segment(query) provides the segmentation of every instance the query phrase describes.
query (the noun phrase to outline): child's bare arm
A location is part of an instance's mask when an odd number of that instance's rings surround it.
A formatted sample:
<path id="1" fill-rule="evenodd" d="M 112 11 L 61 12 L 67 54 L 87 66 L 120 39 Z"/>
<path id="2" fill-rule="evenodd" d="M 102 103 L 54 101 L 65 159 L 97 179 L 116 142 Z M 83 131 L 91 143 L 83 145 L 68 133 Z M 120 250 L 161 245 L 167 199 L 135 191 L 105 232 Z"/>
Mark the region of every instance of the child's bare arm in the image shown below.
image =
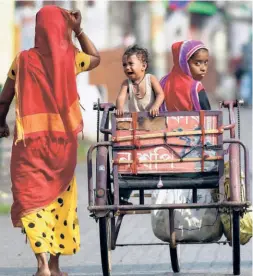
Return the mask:
<path id="1" fill-rule="evenodd" d="M 151 82 L 152 88 L 155 94 L 155 101 L 152 106 L 150 110 L 150 114 L 153 116 L 157 116 L 159 113 L 159 108 L 163 102 L 164 100 L 164 93 L 162 88 L 158 80 L 155 76 L 151 75 Z"/>
<path id="2" fill-rule="evenodd" d="M 124 106 L 127 95 L 128 83 L 126 79 L 122 84 L 121 87 L 120 91 L 117 97 L 116 104 L 116 115 L 119 116 L 123 116 L 124 110 Z"/>

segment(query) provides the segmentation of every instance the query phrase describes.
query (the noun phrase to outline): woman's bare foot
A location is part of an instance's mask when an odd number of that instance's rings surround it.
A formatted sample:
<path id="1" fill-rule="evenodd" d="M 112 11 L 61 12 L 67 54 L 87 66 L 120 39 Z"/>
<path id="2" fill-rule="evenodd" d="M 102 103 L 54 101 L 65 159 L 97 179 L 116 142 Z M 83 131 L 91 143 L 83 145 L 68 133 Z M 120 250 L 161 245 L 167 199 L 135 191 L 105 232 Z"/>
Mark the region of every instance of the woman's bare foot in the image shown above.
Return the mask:
<path id="1" fill-rule="evenodd" d="M 59 267 L 59 254 L 55 255 L 57 256 L 51 255 L 50 254 L 50 258 L 48 264 L 51 274 L 51 276 L 68 276 L 68 273 L 64 272 L 61 272 L 60 268 Z"/>
<path id="2" fill-rule="evenodd" d="M 68 273 L 64 272 L 61 272 L 59 269 L 58 271 L 50 270 L 50 274 L 51 272 L 50 276 L 68 276 Z"/>
<path id="3" fill-rule="evenodd" d="M 34 276 L 51 276 L 51 272 L 50 272 L 49 268 L 41 268 L 43 267 L 39 268 Z"/>
<path id="4" fill-rule="evenodd" d="M 59 271 L 57 272 L 51 271 L 50 269 L 51 274 L 49 275 L 54 276 L 68 276 L 68 273 Z"/>
<path id="5" fill-rule="evenodd" d="M 50 276 L 68 276 L 68 273 L 64 272 L 59 271 L 61 270 L 54 271 L 56 270 L 51 270 L 50 268 L 50 274 L 51 272 Z"/>
<path id="6" fill-rule="evenodd" d="M 48 266 L 46 253 L 38 253 L 40 254 L 35 254 L 37 259 L 38 264 L 38 268 L 36 273 L 35 276 L 51 276 L 51 274 L 50 270 Z"/>

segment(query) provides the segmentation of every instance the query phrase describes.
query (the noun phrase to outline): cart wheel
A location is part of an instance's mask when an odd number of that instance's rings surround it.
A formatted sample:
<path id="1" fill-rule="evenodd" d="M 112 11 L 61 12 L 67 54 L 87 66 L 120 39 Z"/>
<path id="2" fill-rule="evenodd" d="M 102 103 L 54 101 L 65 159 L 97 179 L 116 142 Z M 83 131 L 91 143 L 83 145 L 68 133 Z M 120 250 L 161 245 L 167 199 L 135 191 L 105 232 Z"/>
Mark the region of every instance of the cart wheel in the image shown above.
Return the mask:
<path id="1" fill-rule="evenodd" d="M 177 247 L 174 248 L 170 246 L 170 252 L 171 264 L 173 272 L 176 273 L 180 272 L 179 259 L 178 261 Z"/>
<path id="2" fill-rule="evenodd" d="M 102 217 L 100 218 L 99 219 L 99 224 L 100 240 L 100 244 L 101 258 L 102 266 L 103 276 L 110 276 L 112 267 L 111 264 L 111 218 L 109 217 Z"/>
<path id="3" fill-rule="evenodd" d="M 240 212 L 238 211 L 233 211 L 233 228 L 232 237 L 233 255 L 233 274 L 236 275 L 240 275 Z"/>
<path id="4" fill-rule="evenodd" d="M 114 215 L 111 219 L 111 250 L 115 250 L 116 246 L 116 231 L 115 218 Z"/>

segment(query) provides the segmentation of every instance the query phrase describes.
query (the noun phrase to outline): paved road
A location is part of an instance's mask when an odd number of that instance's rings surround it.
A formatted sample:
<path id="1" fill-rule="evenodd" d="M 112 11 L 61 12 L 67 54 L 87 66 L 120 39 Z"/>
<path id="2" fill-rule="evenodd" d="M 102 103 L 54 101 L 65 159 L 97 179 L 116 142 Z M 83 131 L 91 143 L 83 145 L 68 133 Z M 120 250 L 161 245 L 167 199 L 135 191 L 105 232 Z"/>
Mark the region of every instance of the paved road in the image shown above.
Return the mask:
<path id="1" fill-rule="evenodd" d="M 86 169 L 85 164 L 80 164 L 77 169 L 77 175 L 79 187 L 79 215 L 81 227 L 81 236 L 82 244 L 80 252 L 77 255 L 68 257 L 62 257 L 62 265 L 66 271 L 70 272 L 70 276 L 101 276 L 100 256 L 98 234 L 98 226 L 93 219 L 88 216 L 87 207 L 86 176 Z M 138 247 L 118 248 L 112 253 L 113 271 L 113 276 L 127 275 L 131 276 L 138 275 L 154 276 L 173 275 L 170 263 L 169 252 L 168 246 L 148 246 L 144 247 Z M 195 276 L 232 275 L 232 249 L 227 245 L 180 245 L 181 273 L 177 274 L 179 276 Z M 21 234 L 19 229 L 12 228 L 9 216 L 0 216 L 0 223 L 1 227 L 0 234 L 0 276 L 8 275 L 15 276 L 32 275 L 35 270 L 35 259 L 29 247 L 25 242 L 25 237 Z M 151 242 L 160 242 L 152 233 L 150 215 L 143 215 L 141 216 L 129 216 L 125 218 L 119 235 L 118 243 Z M 241 275 L 247 276 L 252 275 L 252 240 L 246 245 L 241 247 Z M 251 156 L 252 131 L 251 110 L 242 110 L 242 139 L 250 149 Z"/>

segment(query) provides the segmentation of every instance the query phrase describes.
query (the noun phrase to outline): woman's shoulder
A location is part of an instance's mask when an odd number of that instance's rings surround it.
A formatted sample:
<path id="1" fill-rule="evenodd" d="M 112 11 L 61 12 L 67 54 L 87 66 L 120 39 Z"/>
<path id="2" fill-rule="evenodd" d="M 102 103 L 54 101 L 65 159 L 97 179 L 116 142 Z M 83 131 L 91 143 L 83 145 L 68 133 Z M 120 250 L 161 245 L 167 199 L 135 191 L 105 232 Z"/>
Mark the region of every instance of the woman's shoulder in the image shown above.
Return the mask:
<path id="1" fill-rule="evenodd" d="M 28 51 L 26 50 L 22 51 L 21 51 L 16 54 L 12 62 L 12 65 L 16 65 L 17 62 L 20 57 Z"/>
<path id="2" fill-rule="evenodd" d="M 16 55 L 9 69 L 8 74 L 7 74 L 10 79 L 14 80 L 16 79 L 17 67 L 17 61 L 20 56 L 21 55 L 23 51 L 21 52 L 20 52 L 17 54 Z"/>
<path id="3" fill-rule="evenodd" d="M 90 65 L 90 61 L 91 59 L 90 55 L 87 54 L 81 51 L 77 50 L 75 54 L 75 64 L 76 66 L 77 74 L 83 72 L 83 71 L 87 71 Z"/>

